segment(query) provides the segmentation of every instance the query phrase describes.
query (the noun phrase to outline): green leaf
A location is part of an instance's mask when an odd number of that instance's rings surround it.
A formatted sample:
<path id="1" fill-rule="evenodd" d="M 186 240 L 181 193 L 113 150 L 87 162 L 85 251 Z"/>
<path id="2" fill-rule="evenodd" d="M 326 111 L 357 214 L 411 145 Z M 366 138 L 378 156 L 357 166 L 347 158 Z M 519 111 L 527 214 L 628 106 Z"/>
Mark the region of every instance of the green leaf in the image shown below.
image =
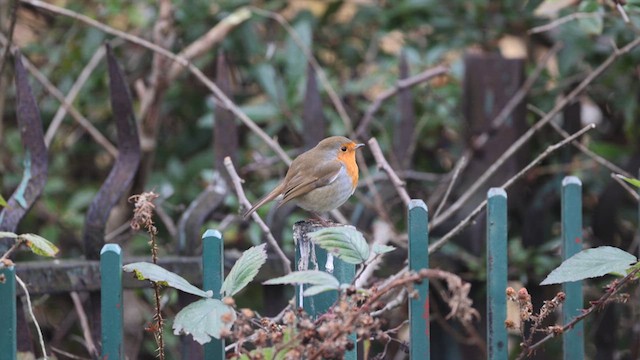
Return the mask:
<path id="1" fill-rule="evenodd" d="M 237 260 L 222 284 L 221 293 L 224 296 L 232 296 L 240 291 L 255 278 L 259 270 L 266 261 L 267 257 L 266 250 L 266 243 L 258 246 L 255 246 L 243 252 L 242 256 Z"/>
<path id="2" fill-rule="evenodd" d="M 123 270 L 127 272 L 134 272 L 136 276 L 139 280 L 143 280 L 147 279 L 151 281 L 175 288 L 184 292 L 207 298 L 213 297 L 212 291 L 204 291 L 189 283 L 186 279 L 155 264 L 146 262 L 135 262 L 123 266 Z"/>
<path id="3" fill-rule="evenodd" d="M 60 250 L 53 244 L 44 238 L 38 235 L 32 234 L 20 234 L 19 237 L 25 240 L 27 245 L 31 250 L 35 254 L 42 256 L 54 257 Z"/>
<path id="4" fill-rule="evenodd" d="M 18 235 L 12 232 L 8 232 L 0 231 L 0 238 L 11 238 L 15 239 L 19 236 Z"/>
<path id="5" fill-rule="evenodd" d="M 366 261 L 369 257 L 369 248 L 368 244 L 361 233 L 352 227 L 345 226 L 339 227 L 332 227 L 319 230 L 308 234 L 309 238 L 316 244 L 335 255 L 342 260 L 351 264 L 360 264 Z"/>
<path id="6" fill-rule="evenodd" d="M 630 265 L 638 261 L 635 256 L 627 252 L 617 248 L 609 246 L 601 246 L 601 247 L 583 250 L 563 262 L 560 266 L 553 270 L 540 285 L 545 285 L 575 281 L 602 276 L 608 274 L 625 274 Z"/>
<path id="7" fill-rule="evenodd" d="M 339 289 L 339 281 L 332 275 L 323 271 L 313 270 L 305 270 L 303 271 L 299 271 L 293 272 L 284 276 L 265 281 L 263 284 L 268 285 L 298 284 L 308 284 L 322 286 L 330 286 L 335 289 Z"/>
<path id="8" fill-rule="evenodd" d="M 173 324 L 174 335 L 184 334 L 193 336 L 194 340 L 201 344 L 204 344 L 210 341 L 212 337 L 220 339 L 222 330 L 229 331 L 236 319 L 236 314 L 233 308 L 225 304 L 221 301 L 217 299 L 207 298 L 192 303 L 184 308 L 177 314 Z"/>
<path id="9" fill-rule="evenodd" d="M 372 250 L 374 253 L 379 255 L 383 254 L 388 253 L 395 250 L 396 248 L 393 246 L 387 245 L 375 244 L 374 246 L 373 244 Z"/>
<path id="10" fill-rule="evenodd" d="M 325 292 L 329 291 L 338 290 L 339 289 L 331 285 L 313 285 L 304 290 L 303 295 L 306 296 L 312 296 Z"/>
<path id="11" fill-rule="evenodd" d="M 624 176 L 620 174 L 615 174 L 615 176 L 621 179 L 638 188 L 640 188 L 640 180 L 633 178 L 629 178 Z"/>
<path id="12" fill-rule="evenodd" d="M 0 207 L 7 207 L 7 205 L 8 205 L 6 201 L 2 196 L 1 194 L 0 196 Z"/>

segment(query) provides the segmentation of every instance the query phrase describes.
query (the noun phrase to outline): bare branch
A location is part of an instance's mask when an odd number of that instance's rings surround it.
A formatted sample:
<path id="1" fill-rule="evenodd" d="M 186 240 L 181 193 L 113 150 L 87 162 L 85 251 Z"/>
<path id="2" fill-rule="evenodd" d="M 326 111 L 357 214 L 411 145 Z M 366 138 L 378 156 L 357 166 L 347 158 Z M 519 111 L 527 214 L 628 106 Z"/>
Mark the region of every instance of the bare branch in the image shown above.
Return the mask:
<path id="1" fill-rule="evenodd" d="M 35 79 L 42 84 L 47 91 L 58 100 L 80 126 L 84 128 L 95 141 L 100 145 L 111 155 L 116 158 L 119 150 L 98 130 L 94 127 L 92 123 L 87 119 L 72 105 L 66 101 L 63 93 L 54 85 L 50 82 L 46 76 L 42 73 L 24 56 L 22 59 L 26 68 Z M 7 39 L 0 33 L 0 42 L 3 46 L 7 46 Z"/>
<path id="2" fill-rule="evenodd" d="M 267 239 L 267 241 L 272 248 L 280 258 L 282 263 L 285 274 L 289 274 L 291 271 L 291 263 L 286 255 L 277 242 L 266 223 L 260 217 L 257 212 L 253 212 L 251 215 L 253 219 L 260 227 L 264 233 Z M 236 191 L 239 203 L 247 209 L 251 208 L 251 204 L 247 198 L 243 189 L 242 184 L 243 180 L 239 177 L 233 164 L 229 157 L 225 157 L 224 164 L 230 177 Z"/>
<path id="3" fill-rule="evenodd" d="M 83 69 L 64 99 L 68 104 L 72 104 L 79 92 L 102 59 L 106 52 L 106 48 L 101 46 L 94 53 L 91 59 Z M 66 109 L 62 104 L 58 109 L 47 130 L 45 136 L 45 143 L 49 148 L 54 136 L 68 111 Z"/>
<path id="4" fill-rule="evenodd" d="M 151 50 L 164 56 L 176 62 L 185 67 L 204 85 L 210 90 L 221 103 L 221 105 L 233 112 L 249 129 L 255 133 L 289 166 L 291 162 L 291 159 L 278 144 L 245 114 L 225 95 L 215 83 L 211 80 L 198 68 L 192 64 L 188 60 L 144 39 L 113 28 L 93 19 L 79 13 L 38 0 L 21 0 L 21 2 L 29 4 L 35 7 L 41 8 L 57 14 L 69 17 L 96 28 L 104 32 L 118 37 Z"/>
<path id="5" fill-rule="evenodd" d="M 593 159 L 597 163 L 613 172 L 622 174 L 628 177 L 634 177 L 623 169 L 597 154 L 590 150 L 579 141 L 572 141 L 571 144 L 586 155 Z M 550 123 L 551 127 L 563 137 L 566 138 L 571 135 L 559 126 L 559 125 L 552 121 Z M 543 111 L 531 104 L 527 104 L 527 108 L 541 117 L 543 117 L 546 115 Z"/>
<path id="6" fill-rule="evenodd" d="M 459 199 L 440 216 L 434 219 L 431 224 L 434 228 L 451 216 L 456 211 L 505 163 L 507 159 L 514 155 L 522 146 L 532 138 L 534 134 L 550 121 L 566 106 L 573 101 L 584 91 L 586 87 L 607 69 L 616 59 L 632 50 L 640 44 L 640 36 L 617 51 L 613 52 L 610 56 L 586 77 L 565 97 L 556 103 L 556 104 L 546 115 L 530 128 L 507 149 L 469 188 Z"/>
<path id="7" fill-rule="evenodd" d="M 398 176 L 389 164 L 385 158 L 376 139 L 372 137 L 368 142 L 370 150 L 374 157 L 379 168 L 385 171 L 387 174 L 397 192 L 406 206 L 409 206 L 411 199 L 405 188 L 405 183 Z"/>
<path id="8" fill-rule="evenodd" d="M 596 12 L 577 12 L 557 19 L 547 24 L 535 27 L 527 31 L 528 34 L 534 34 L 548 31 L 553 29 L 564 24 L 578 19 L 593 18 L 601 17 L 602 15 Z"/>
<path id="9" fill-rule="evenodd" d="M 83 307 L 82 301 L 78 293 L 73 290 L 70 294 L 77 314 L 79 319 L 86 347 L 89 353 L 93 357 L 98 357 L 99 355 L 97 348 L 93 341 L 93 338 L 87 317 Z"/>
<path id="10" fill-rule="evenodd" d="M 461 170 L 466 166 L 467 160 L 466 156 L 462 156 L 456 165 L 453 171 L 452 177 L 450 181 L 446 191 L 442 199 L 433 216 L 435 218 L 436 218 L 444 206 L 457 179 L 459 175 Z"/>
<path id="11" fill-rule="evenodd" d="M 555 144 L 551 145 L 542 153 L 515 175 L 504 183 L 501 187 L 506 189 L 522 177 L 527 172 L 545 158 L 565 145 L 569 143 L 593 128 L 595 128 L 595 124 L 590 124 L 571 136 Z M 469 225 L 472 219 L 473 219 L 483 210 L 487 203 L 486 198 L 466 217 L 451 230 L 440 239 L 429 246 L 429 253 L 433 253 L 443 246 L 447 242 Z"/>
<path id="12" fill-rule="evenodd" d="M 367 109 L 355 133 L 356 137 L 364 136 L 369 125 L 373 118 L 373 116 L 381 106 L 383 102 L 395 95 L 401 90 L 412 87 L 438 76 L 448 73 L 449 69 L 445 66 L 440 65 L 426 70 L 418 74 L 405 79 L 398 80 L 395 86 L 382 92 Z"/>
<path id="13" fill-rule="evenodd" d="M 270 18 L 280 23 L 303 53 L 316 73 L 323 87 L 326 90 L 329 97 L 343 122 L 347 133 L 353 133 L 353 124 L 342 102 L 334 89 L 331 85 L 323 69 L 319 64 L 317 60 L 313 55 L 312 51 L 306 46 L 300 37 L 283 16 L 277 13 L 251 6 L 251 11 L 259 15 Z"/>

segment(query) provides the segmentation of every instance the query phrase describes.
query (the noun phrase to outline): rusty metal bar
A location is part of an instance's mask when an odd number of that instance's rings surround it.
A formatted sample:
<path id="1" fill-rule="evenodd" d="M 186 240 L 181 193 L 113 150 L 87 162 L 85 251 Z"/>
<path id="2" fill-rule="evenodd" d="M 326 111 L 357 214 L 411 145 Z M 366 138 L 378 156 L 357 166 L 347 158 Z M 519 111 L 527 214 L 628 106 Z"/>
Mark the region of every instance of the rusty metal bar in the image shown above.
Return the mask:
<path id="1" fill-rule="evenodd" d="M 23 177 L 17 188 L 7 202 L 8 206 L 2 209 L 0 213 L 0 231 L 15 232 L 20 221 L 42 193 L 46 182 L 48 170 L 48 160 L 47 149 L 45 145 L 42 123 L 37 105 L 28 82 L 27 73 L 22 63 L 22 55 L 16 51 L 15 58 L 15 77 L 17 104 L 17 119 L 23 145 L 25 151 Z M 0 253 L 4 253 L 14 242 L 10 239 L 0 239 Z"/>
<path id="2" fill-rule="evenodd" d="M 100 251 L 104 243 L 104 235 L 107 219 L 112 209 L 130 187 L 139 165 L 141 156 L 138 132 L 127 84 L 110 47 L 107 45 L 107 56 L 110 87 L 111 103 L 117 130 L 119 153 L 113 168 L 88 209 L 83 238 L 85 248 L 84 250 L 86 258 L 90 260 L 99 260 Z"/>

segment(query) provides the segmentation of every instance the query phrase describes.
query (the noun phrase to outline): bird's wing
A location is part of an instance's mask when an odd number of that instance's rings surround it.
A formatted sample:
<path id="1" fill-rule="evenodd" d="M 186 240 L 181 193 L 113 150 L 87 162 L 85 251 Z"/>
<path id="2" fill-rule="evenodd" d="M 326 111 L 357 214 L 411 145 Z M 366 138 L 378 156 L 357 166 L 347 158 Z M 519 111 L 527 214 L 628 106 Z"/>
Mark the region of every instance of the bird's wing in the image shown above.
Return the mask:
<path id="1" fill-rule="evenodd" d="M 280 205 L 286 204 L 285 203 L 309 192 L 314 189 L 327 185 L 335 181 L 344 165 L 339 161 L 331 161 L 326 164 L 314 169 L 315 176 L 311 176 L 308 174 L 302 174 L 299 172 L 286 183 L 283 192 L 284 196 Z"/>

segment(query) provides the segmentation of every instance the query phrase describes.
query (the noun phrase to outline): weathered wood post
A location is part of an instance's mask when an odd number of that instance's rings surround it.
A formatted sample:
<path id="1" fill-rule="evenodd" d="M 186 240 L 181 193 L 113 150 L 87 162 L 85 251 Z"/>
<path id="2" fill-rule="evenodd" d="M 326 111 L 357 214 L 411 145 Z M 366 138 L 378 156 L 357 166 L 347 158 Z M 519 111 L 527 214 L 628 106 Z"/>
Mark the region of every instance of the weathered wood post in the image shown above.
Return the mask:
<path id="1" fill-rule="evenodd" d="M 316 270 L 328 272 L 337 278 L 340 283 L 351 283 L 355 275 L 355 265 L 347 263 L 330 254 L 325 250 L 314 244 L 308 236 L 309 233 L 325 228 L 325 226 L 309 221 L 297 221 L 293 227 L 293 237 L 296 244 L 296 264 L 294 270 L 298 271 L 305 270 Z M 315 318 L 324 313 L 335 303 L 339 295 L 337 291 L 331 291 L 322 293 L 314 296 L 304 297 L 302 292 L 307 288 L 301 285 L 296 287 L 296 292 L 295 303 L 297 307 L 302 308 L 310 315 Z M 346 353 L 344 359 L 351 360 L 357 359 L 357 340 L 355 334 L 349 336 L 354 345 L 354 350 L 350 351 Z M 331 226 L 350 226 L 335 223 Z"/>

